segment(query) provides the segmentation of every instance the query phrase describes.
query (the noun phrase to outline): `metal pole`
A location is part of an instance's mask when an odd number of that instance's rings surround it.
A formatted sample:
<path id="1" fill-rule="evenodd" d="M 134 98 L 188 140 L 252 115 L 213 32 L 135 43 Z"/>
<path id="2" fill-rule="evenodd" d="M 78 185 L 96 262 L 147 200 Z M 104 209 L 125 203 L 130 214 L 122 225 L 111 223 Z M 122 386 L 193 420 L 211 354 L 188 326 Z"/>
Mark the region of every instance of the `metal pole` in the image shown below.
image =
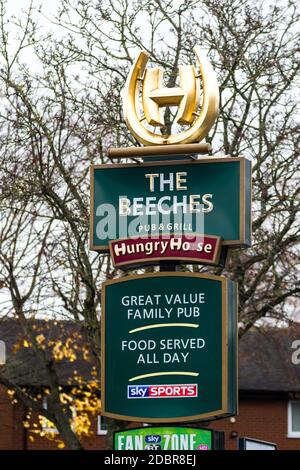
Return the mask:
<path id="1" fill-rule="evenodd" d="M 148 146 L 140 147 L 114 148 L 109 148 L 107 153 L 110 159 L 130 158 L 145 157 L 155 157 L 165 155 L 179 155 L 186 156 L 191 158 L 195 155 L 200 154 L 204 155 L 209 153 L 211 149 L 211 145 L 207 143 L 201 143 L 199 144 L 189 144 L 167 145 Z"/>
<path id="2" fill-rule="evenodd" d="M 162 272 L 172 272 L 179 271 L 180 269 L 180 267 L 176 261 L 160 261 L 159 268 L 160 268 L 159 271 Z"/>

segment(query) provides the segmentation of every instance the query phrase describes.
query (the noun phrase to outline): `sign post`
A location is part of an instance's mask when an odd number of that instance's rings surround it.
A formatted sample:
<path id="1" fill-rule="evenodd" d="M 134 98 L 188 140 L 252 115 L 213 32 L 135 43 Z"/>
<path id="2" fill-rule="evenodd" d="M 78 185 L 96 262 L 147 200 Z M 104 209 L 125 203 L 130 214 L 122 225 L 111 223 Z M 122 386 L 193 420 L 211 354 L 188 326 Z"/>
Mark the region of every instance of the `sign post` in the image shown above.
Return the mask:
<path id="1" fill-rule="evenodd" d="M 110 253 L 113 265 L 122 269 L 140 268 L 147 264 L 157 264 L 166 272 L 129 276 L 102 283 L 101 320 L 101 415 L 117 419 L 151 423 L 177 423 L 208 420 L 235 415 L 237 411 L 237 285 L 223 276 L 174 271 L 179 263 L 224 266 L 229 248 L 251 246 L 251 163 L 243 157 L 208 157 L 211 146 L 203 141 L 218 116 L 219 92 L 216 76 L 208 59 L 199 47 L 194 47 L 197 65 L 181 66 L 179 85 L 173 88 L 162 87 L 163 70 L 146 68 L 150 54 L 141 50 L 131 69 L 124 90 L 123 114 L 129 130 L 142 146 L 109 150 L 109 159 L 130 158 L 136 163 L 97 165 L 91 167 L 91 200 L 90 247 L 94 251 Z M 216 448 L 213 431 L 188 428 L 156 428 L 123 431 L 115 434 L 115 449 L 142 449 L 155 446 L 160 449 L 189 449 L 208 450 Z M 157 132 L 157 128 L 165 128 L 163 107 L 177 106 L 176 123 L 183 126 L 181 132 L 174 134 Z M 200 105 L 200 79 L 202 83 L 202 96 Z"/>

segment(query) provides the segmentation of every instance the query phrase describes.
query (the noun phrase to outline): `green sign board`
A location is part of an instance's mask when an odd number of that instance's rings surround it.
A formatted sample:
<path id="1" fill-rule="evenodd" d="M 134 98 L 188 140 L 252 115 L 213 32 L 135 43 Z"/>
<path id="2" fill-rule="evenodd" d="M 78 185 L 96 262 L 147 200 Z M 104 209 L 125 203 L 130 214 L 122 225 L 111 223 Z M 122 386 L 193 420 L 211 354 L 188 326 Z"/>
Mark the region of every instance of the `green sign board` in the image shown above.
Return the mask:
<path id="1" fill-rule="evenodd" d="M 143 237 L 182 234 L 188 235 L 199 234 L 222 238 L 224 246 L 249 246 L 251 242 L 251 162 L 242 157 L 210 157 L 188 162 L 184 161 L 150 162 L 139 164 L 117 164 L 91 166 L 91 209 L 90 236 L 91 250 L 108 251 L 110 241 L 138 237 Z"/>
<path id="2" fill-rule="evenodd" d="M 236 413 L 236 284 L 222 276 L 188 273 L 168 272 L 125 277 L 103 283 L 102 288 L 101 346 L 102 356 L 101 398 L 103 415 L 126 420 L 155 423 L 186 422 L 195 420 L 212 419 L 218 416 L 228 416 Z"/>
<path id="3" fill-rule="evenodd" d="M 222 441 L 223 433 L 211 430 L 191 427 L 168 427 L 164 426 L 156 427 L 149 427 L 145 427 L 125 430 L 114 433 L 114 450 L 154 450 L 158 451 L 181 450 L 216 450 L 222 448 Z"/>

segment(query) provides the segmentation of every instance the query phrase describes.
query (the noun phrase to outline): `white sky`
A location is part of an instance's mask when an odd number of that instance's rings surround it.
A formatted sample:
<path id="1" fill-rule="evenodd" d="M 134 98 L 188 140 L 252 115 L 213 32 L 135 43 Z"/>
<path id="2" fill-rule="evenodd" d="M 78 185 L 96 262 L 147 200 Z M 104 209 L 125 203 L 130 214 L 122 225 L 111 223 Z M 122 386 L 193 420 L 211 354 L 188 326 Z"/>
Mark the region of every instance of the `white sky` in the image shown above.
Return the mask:
<path id="1" fill-rule="evenodd" d="M 57 29 L 57 27 L 51 23 L 50 18 L 54 15 L 57 10 L 58 6 L 61 4 L 61 0 L 7 0 L 6 6 L 6 10 L 7 16 L 11 17 L 14 16 L 19 18 L 23 16 L 24 18 L 24 15 L 31 3 L 36 10 L 41 6 L 41 14 L 37 13 L 37 17 L 39 25 L 44 27 L 48 29 Z"/>
<path id="2" fill-rule="evenodd" d="M 31 2 L 31 0 L 8 0 L 6 6 L 7 13 L 10 15 L 14 15 L 19 16 L 22 12 L 23 11 L 21 10 L 26 11 Z M 35 7 L 39 7 L 41 4 L 44 12 L 49 14 L 54 11 L 55 11 L 56 7 L 61 3 L 60 0 L 33 0 L 33 2 L 32 2 Z"/>

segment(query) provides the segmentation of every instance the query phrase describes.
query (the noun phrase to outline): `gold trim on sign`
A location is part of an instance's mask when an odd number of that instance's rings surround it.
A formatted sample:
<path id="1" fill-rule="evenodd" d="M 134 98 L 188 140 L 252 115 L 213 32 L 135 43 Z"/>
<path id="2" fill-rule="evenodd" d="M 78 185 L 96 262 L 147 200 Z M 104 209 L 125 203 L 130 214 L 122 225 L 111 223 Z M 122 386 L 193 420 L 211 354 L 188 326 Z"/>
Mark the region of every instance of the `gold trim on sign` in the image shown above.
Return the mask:
<path id="1" fill-rule="evenodd" d="M 228 408 L 228 279 L 223 277 L 222 281 L 222 408 Z"/>
<path id="2" fill-rule="evenodd" d="M 137 380 L 139 380 L 145 378 L 163 376 L 178 375 L 185 376 L 189 376 L 198 377 L 199 375 L 199 373 L 193 372 L 187 372 L 177 371 L 179 372 L 173 371 L 175 372 L 162 372 L 150 373 L 136 376 L 129 379 L 127 380 L 130 382 Z"/>
<path id="3" fill-rule="evenodd" d="M 100 332 L 100 340 L 101 344 L 100 345 L 101 349 L 100 353 L 101 373 L 101 382 L 100 386 L 101 400 L 101 414 L 103 414 L 102 410 L 105 411 L 105 363 L 106 359 L 105 354 L 105 346 L 106 342 L 105 327 L 106 329 L 105 322 L 106 300 L 106 296 L 105 285 L 101 292 L 101 309 Z"/>
<path id="4" fill-rule="evenodd" d="M 245 160 L 247 158 L 242 156 L 237 157 L 223 156 L 213 156 L 211 157 L 201 157 L 197 160 L 178 160 L 147 162 L 132 163 L 102 164 L 95 164 L 91 165 L 96 169 L 101 168 L 101 169 L 120 168 L 140 167 L 159 166 L 189 165 L 197 165 L 203 163 L 209 163 L 228 162 Z M 173 148 L 169 146 L 170 150 Z"/>
<path id="5" fill-rule="evenodd" d="M 94 172 L 95 166 L 92 164 L 90 167 L 90 207 L 89 228 L 89 236 L 90 234 L 89 243 L 90 250 L 95 250 L 94 243 L 93 244 L 94 238 L 93 228 L 94 226 Z"/>
<path id="6" fill-rule="evenodd" d="M 192 415 L 184 417 L 177 417 L 166 419 L 168 418 L 157 418 L 126 416 L 113 413 L 101 413 L 101 415 L 111 418 L 122 420 L 139 422 L 146 423 L 144 422 L 151 423 L 185 423 L 195 421 L 203 421 L 209 418 L 226 417 L 226 412 L 220 408 L 219 410 L 215 410 L 211 412 L 200 415 Z"/>
<path id="7" fill-rule="evenodd" d="M 198 328 L 199 326 L 198 324 L 186 323 L 170 323 L 168 324 L 156 324 L 139 327 L 129 331 L 129 333 L 133 333 L 141 331 L 155 328 L 170 327 L 181 327 L 194 328 Z"/>

